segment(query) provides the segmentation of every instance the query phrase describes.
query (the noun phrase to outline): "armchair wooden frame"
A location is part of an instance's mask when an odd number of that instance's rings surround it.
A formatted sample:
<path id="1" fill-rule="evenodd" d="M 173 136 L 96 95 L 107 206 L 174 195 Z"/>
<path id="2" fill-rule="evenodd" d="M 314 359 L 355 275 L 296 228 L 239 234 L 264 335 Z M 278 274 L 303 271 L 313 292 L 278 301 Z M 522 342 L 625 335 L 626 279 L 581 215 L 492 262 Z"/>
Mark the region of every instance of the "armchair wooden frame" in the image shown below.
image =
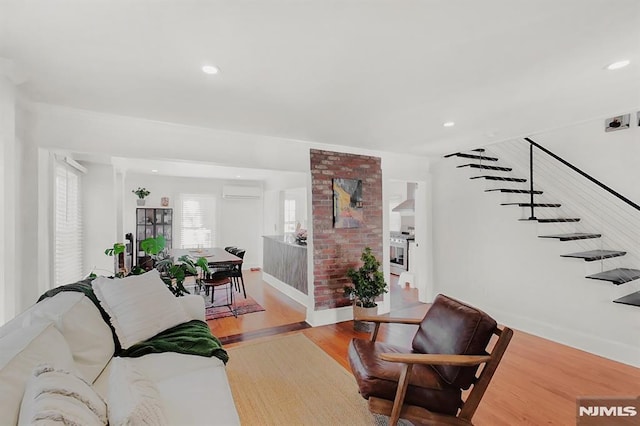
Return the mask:
<path id="1" fill-rule="evenodd" d="M 391 362 L 396 362 L 404 364 L 402 369 L 394 402 L 375 397 L 369 397 L 369 410 L 374 413 L 390 416 L 389 425 L 394 426 L 403 418 L 418 424 L 453 425 L 472 425 L 471 420 L 504 354 L 513 334 L 513 330 L 507 327 L 500 328 L 496 327 L 493 332 L 498 338 L 489 355 L 414 354 L 385 353 L 380 355 L 381 359 Z M 412 368 L 416 364 L 467 366 L 476 366 L 483 365 L 480 375 L 476 379 L 462 406 L 456 416 L 452 416 L 433 412 L 419 406 L 404 404 L 404 400 L 407 390 Z M 371 341 L 376 341 L 380 326 L 384 323 L 419 325 L 423 319 L 400 318 L 373 316 L 363 316 L 356 319 L 362 321 L 373 322 L 375 326 L 371 334 Z"/>

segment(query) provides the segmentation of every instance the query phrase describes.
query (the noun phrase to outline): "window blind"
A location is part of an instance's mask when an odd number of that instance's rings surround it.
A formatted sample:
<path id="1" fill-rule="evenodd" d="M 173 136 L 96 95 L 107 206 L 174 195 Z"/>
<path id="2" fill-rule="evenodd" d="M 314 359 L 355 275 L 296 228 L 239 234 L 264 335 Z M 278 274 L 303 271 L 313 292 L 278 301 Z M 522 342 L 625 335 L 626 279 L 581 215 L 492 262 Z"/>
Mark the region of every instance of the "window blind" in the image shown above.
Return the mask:
<path id="1" fill-rule="evenodd" d="M 190 248 L 215 247 L 217 242 L 216 235 L 216 200 L 214 196 L 208 195 L 181 194 L 181 216 L 180 243 L 181 248 Z"/>
<path id="2" fill-rule="evenodd" d="M 83 264 L 82 260 L 83 250 L 82 246 L 83 236 L 81 190 L 81 179 L 80 174 L 64 164 L 56 163 L 55 170 L 55 182 L 54 213 L 55 217 L 54 256 L 54 278 L 56 286 L 74 282 L 83 278 Z"/>

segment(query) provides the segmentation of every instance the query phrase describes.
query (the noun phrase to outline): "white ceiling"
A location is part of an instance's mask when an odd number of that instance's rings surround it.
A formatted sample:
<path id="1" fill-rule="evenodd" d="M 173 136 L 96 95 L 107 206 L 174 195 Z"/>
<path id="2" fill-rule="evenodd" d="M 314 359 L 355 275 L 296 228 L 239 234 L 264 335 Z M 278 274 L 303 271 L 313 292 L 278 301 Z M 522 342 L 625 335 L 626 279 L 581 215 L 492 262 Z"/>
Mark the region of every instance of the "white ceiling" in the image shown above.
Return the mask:
<path id="1" fill-rule="evenodd" d="M 640 106 L 640 0 L 424 0 L 420 1 L 324 0 L 163 0 L 0 0 L 0 57 L 14 61 L 26 80 L 20 87 L 34 101 L 117 114 L 262 135 L 417 154 L 441 153 L 458 146 L 478 145 L 622 112 Z M 615 72 L 603 70 L 607 64 L 623 58 L 633 60 L 630 66 Z M 199 68 L 208 62 L 222 69 L 218 76 L 204 75 Z M 456 121 L 454 128 L 442 128 L 443 121 Z"/>

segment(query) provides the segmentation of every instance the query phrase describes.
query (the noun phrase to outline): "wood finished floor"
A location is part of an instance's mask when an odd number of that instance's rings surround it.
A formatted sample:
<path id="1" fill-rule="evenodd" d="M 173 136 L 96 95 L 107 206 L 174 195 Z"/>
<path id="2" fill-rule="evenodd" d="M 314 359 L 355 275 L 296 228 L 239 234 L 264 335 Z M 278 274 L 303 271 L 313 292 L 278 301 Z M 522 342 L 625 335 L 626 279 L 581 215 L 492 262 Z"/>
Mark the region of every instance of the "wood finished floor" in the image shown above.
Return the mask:
<path id="1" fill-rule="evenodd" d="M 576 397 L 581 396 L 640 396 L 640 369 L 619 363 L 516 330 L 514 337 L 473 419 L 478 426 L 519 425 L 572 425 L 576 423 Z M 266 339 L 276 333 L 302 333 L 348 370 L 347 347 L 353 337 L 368 339 L 368 334 L 353 331 L 352 321 L 312 328 L 304 328 L 305 312 L 303 307 L 261 281 L 261 272 L 247 272 L 244 277 L 248 292 L 266 311 L 240 316 L 208 321 L 213 333 L 225 341 L 227 347 L 238 345 L 247 340 Z M 392 279 L 391 288 L 391 315 L 398 317 L 422 317 L 429 305 L 418 303 L 415 290 L 400 287 Z M 379 339 L 398 345 L 409 345 L 415 331 L 415 326 L 403 325 L 386 325 L 381 328 Z"/>

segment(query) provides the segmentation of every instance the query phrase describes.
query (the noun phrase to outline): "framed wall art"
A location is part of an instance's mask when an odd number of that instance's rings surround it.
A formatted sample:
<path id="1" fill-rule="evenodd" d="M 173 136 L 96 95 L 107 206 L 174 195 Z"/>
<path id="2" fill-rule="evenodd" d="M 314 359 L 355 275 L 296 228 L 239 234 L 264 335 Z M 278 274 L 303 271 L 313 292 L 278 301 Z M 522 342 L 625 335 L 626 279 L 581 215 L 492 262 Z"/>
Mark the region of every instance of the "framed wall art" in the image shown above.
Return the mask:
<path id="1" fill-rule="evenodd" d="M 362 180 L 354 179 L 335 178 L 333 181 L 333 219 L 335 228 L 359 228 L 363 223 Z"/>

